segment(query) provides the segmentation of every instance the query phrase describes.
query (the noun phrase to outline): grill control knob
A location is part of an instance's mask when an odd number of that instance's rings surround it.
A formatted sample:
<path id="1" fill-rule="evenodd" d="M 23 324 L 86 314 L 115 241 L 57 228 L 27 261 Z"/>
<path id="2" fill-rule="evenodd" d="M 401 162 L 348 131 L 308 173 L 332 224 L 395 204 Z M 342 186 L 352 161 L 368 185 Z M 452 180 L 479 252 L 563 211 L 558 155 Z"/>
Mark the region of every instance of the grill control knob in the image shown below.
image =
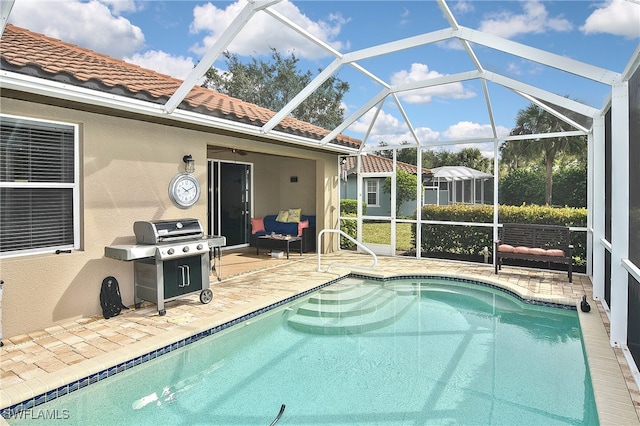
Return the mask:
<path id="1" fill-rule="evenodd" d="M 173 255 L 174 254 L 174 250 L 173 248 L 169 248 L 167 251 L 167 252 L 169 255 Z"/>
<path id="2" fill-rule="evenodd" d="M 182 250 L 184 253 L 190 252 L 189 251 L 189 246 L 184 246 Z"/>
<path id="3" fill-rule="evenodd" d="M 203 246 L 204 245 L 200 243 L 200 244 L 197 245 L 197 250 L 202 250 Z"/>

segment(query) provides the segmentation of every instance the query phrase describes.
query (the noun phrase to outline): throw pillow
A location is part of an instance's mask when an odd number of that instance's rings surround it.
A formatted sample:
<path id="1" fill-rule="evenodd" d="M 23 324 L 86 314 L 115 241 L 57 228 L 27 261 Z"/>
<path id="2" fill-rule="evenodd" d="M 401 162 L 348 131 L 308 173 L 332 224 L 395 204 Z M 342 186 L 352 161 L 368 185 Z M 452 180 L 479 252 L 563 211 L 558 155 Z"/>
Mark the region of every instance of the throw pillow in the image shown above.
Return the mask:
<path id="1" fill-rule="evenodd" d="M 276 218 L 277 223 L 278 222 L 287 222 L 289 213 L 288 210 L 281 210 Z"/>
<path id="2" fill-rule="evenodd" d="M 251 218 L 252 234 L 256 234 L 256 233 L 261 231 L 265 231 L 264 222 L 264 218 Z"/>
<path id="3" fill-rule="evenodd" d="M 301 208 L 297 208 L 299 209 L 289 209 L 288 212 L 288 217 L 287 222 L 292 223 L 299 223 L 301 219 Z"/>
<path id="4" fill-rule="evenodd" d="M 298 234 L 297 236 L 301 237 L 303 232 L 303 229 L 309 227 L 309 221 L 307 220 L 303 221 L 298 222 Z"/>

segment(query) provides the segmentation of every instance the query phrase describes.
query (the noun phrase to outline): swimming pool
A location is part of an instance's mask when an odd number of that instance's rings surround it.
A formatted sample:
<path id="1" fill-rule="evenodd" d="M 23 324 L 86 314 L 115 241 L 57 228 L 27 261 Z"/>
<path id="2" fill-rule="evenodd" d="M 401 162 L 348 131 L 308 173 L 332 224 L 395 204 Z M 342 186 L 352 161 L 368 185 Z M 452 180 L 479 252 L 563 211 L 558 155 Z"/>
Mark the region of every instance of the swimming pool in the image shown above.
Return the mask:
<path id="1" fill-rule="evenodd" d="M 67 417 L 64 424 L 144 424 L 173 423 L 204 424 L 270 424 L 283 404 L 287 406 L 278 424 L 485 424 L 598 424 L 598 419 L 576 311 L 525 303 L 510 293 L 464 280 L 413 277 L 386 281 L 348 278 L 300 300 L 239 324 L 38 407 L 45 415 Z M 35 423 L 51 420 L 13 417 L 9 424 Z"/>

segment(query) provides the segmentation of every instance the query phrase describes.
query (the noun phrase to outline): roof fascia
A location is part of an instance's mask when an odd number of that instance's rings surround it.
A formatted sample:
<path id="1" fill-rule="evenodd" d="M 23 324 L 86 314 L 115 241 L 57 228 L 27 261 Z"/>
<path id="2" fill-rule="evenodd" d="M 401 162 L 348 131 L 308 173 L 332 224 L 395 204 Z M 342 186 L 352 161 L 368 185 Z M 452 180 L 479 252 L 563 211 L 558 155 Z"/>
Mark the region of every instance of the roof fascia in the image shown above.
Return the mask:
<path id="1" fill-rule="evenodd" d="M 15 0 L 2 0 L 0 3 L 0 37 L 4 32 L 5 28 Z"/>
<path id="2" fill-rule="evenodd" d="M 437 0 L 437 3 L 443 13 L 445 18 L 449 23 L 452 29 L 457 30 L 459 29 L 459 25 L 455 17 L 448 6 L 445 0 Z M 463 39 L 459 39 L 467 53 L 470 57 L 472 61 L 475 65 L 478 71 L 482 71 L 483 68 L 479 60 L 471 46 L 469 42 Z"/>
<path id="3" fill-rule="evenodd" d="M 386 98 L 383 98 L 378 104 L 376 110 L 368 127 L 363 142 L 362 146 L 364 146 L 370 135 L 373 130 L 374 125 L 379 115 L 386 100 Z"/>
<path id="4" fill-rule="evenodd" d="M 601 68 L 575 60 L 528 46 L 499 37 L 465 27 L 461 27 L 454 32 L 456 37 L 486 46 L 497 50 L 540 63 L 569 73 L 602 83 L 610 85 L 620 80 L 621 74 Z"/>
<path id="5" fill-rule="evenodd" d="M 443 146 L 463 144 L 492 143 L 497 140 L 494 138 L 473 138 L 475 139 L 455 140 L 438 140 L 423 142 L 421 146 L 408 144 L 399 145 L 401 144 L 388 145 L 383 147 L 377 146 L 364 146 L 362 149 L 362 153 L 371 153 L 376 151 L 385 150 L 407 149 L 418 148 L 429 148 L 435 146 Z"/>
<path id="6" fill-rule="evenodd" d="M 166 103 L 164 109 L 166 113 L 172 113 L 188 94 L 201 77 L 206 73 L 215 61 L 234 39 L 245 26 L 250 19 L 257 11 L 279 2 L 283 0 L 257 0 L 248 2 L 240 13 L 225 30 L 216 41 L 212 47 L 200 61 Z"/>
<path id="7" fill-rule="evenodd" d="M 552 108 L 535 98 L 527 94 L 523 93 L 518 93 L 523 97 L 544 110 L 577 129 L 589 134 L 589 129 L 588 129 L 556 110 Z"/>
<path id="8" fill-rule="evenodd" d="M 484 75 L 479 71 L 469 71 L 467 72 L 458 73 L 417 81 L 410 81 L 406 83 L 398 85 L 392 85 L 389 90 L 393 93 L 395 93 L 437 86 L 480 78 Z"/>
<path id="9" fill-rule="evenodd" d="M 493 137 L 497 139 L 497 130 L 489 93 L 486 81 L 483 79 L 481 83 L 482 85 L 487 111 L 492 129 Z M 444 0 L 436 0 L 445 17 L 455 31 L 459 29 L 459 25 L 455 17 Z M 468 41 L 463 39 L 459 39 L 479 72 L 483 72 L 484 69 L 473 49 Z"/>
<path id="10" fill-rule="evenodd" d="M 395 102 L 398 107 L 399 111 L 403 117 L 414 139 L 418 145 L 421 145 L 421 142 L 417 135 L 415 131 L 415 129 L 410 120 L 403 106 L 398 98 L 396 93 L 392 93 L 392 97 L 394 98 Z"/>
<path id="11" fill-rule="evenodd" d="M 290 101 L 273 117 L 263 126 L 263 130 L 266 134 L 271 130 L 297 107 L 332 75 L 340 69 L 343 64 L 343 54 L 284 16 L 269 8 L 267 8 L 263 11 L 278 20 L 288 27 L 317 45 L 323 48 L 337 58 L 327 67 L 312 81 Z M 355 62 L 350 62 L 349 64 L 369 78 L 385 87 L 389 86 L 381 79 Z"/>
<path id="12" fill-rule="evenodd" d="M 481 81 L 487 110 L 494 138 L 498 138 L 497 132 L 493 110 L 487 85 L 486 80 L 482 79 Z"/>
<path id="13" fill-rule="evenodd" d="M 342 123 L 322 139 L 321 143 L 328 143 L 332 140 L 336 138 L 342 131 L 352 124 L 361 117 L 374 106 L 389 95 L 389 90 L 384 89 L 373 97 L 367 102 L 364 104 Z"/>
<path id="14" fill-rule="evenodd" d="M 342 62 L 340 58 L 337 58 L 319 74 L 290 101 L 279 111 L 262 127 L 262 131 L 266 133 L 270 132 L 275 126 L 287 116 L 320 86 L 333 74 L 342 66 Z"/>
<path id="15" fill-rule="evenodd" d="M 474 71 L 467 72 L 439 77 L 416 82 L 411 82 L 401 85 L 392 86 L 388 89 L 385 88 L 372 98 L 337 127 L 322 139 L 325 142 L 333 140 L 339 134 L 361 117 L 379 102 L 390 94 L 405 91 L 435 86 L 482 77 L 482 72 Z"/>
<path id="16" fill-rule="evenodd" d="M 640 42 L 635 51 L 632 55 L 629 61 L 622 74 L 622 81 L 628 81 L 634 73 L 637 68 L 640 67 Z M 640 0 L 638 0 L 639 5 L 640 4 Z"/>
<path id="17" fill-rule="evenodd" d="M 531 134 L 508 136 L 503 138 L 504 141 L 525 140 L 530 140 L 545 139 L 566 137 L 581 136 L 587 135 L 589 133 L 578 130 L 574 131 L 556 132 L 545 133 L 543 134 Z"/>
<path id="18" fill-rule="evenodd" d="M 199 125 L 214 129 L 255 136 L 260 138 L 318 149 L 330 152 L 343 153 L 357 153 L 360 149 L 325 143 L 320 141 L 275 130 L 268 135 L 263 134 L 259 127 L 234 121 L 206 115 L 194 112 L 177 109 L 171 114 L 165 114 L 163 105 L 75 86 L 63 83 L 1 70 L 0 75 L 0 84 L 3 89 L 13 90 L 85 104 L 93 105 L 118 110 L 166 120 Z"/>
<path id="19" fill-rule="evenodd" d="M 342 56 L 345 63 L 357 62 L 361 60 L 396 52 L 427 44 L 443 41 L 455 37 L 455 30 L 448 28 L 440 30 L 382 44 L 352 52 L 347 53 Z"/>
<path id="20" fill-rule="evenodd" d="M 491 81 L 513 90 L 514 91 L 524 93 L 560 106 L 573 111 L 579 114 L 589 117 L 594 117 L 598 114 L 599 110 L 589 106 L 570 99 L 518 81 L 493 72 L 485 71 L 483 76 L 487 81 Z"/>

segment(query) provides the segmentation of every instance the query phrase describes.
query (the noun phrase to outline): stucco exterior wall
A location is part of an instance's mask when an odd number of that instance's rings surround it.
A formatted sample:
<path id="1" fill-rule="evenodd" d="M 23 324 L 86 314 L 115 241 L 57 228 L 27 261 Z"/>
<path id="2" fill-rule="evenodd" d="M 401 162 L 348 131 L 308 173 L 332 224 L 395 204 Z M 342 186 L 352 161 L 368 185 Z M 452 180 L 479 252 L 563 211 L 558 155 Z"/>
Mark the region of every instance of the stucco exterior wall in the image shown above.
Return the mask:
<path id="1" fill-rule="evenodd" d="M 0 258 L 0 276 L 4 281 L 2 319 L 3 338 L 7 338 L 45 328 L 71 320 L 101 314 L 99 295 L 102 279 L 111 275 L 119 281 L 124 303 L 130 307 L 133 303 L 133 263 L 104 257 L 104 246 L 136 243 L 132 228 L 134 221 L 196 217 L 207 227 L 207 147 L 212 144 L 233 146 L 263 153 L 254 157 L 255 209 L 259 212 L 277 212 L 277 208 L 302 207 L 305 211 L 313 210 L 318 217 L 318 227 L 331 225 L 332 220 L 324 216 L 338 201 L 338 193 L 332 193 L 324 182 L 337 180 L 336 155 L 311 151 L 304 148 L 280 147 L 275 144 L 121 118 L 11 99 L 2 98 L 2 112 L 6 114 L 80 124 L 81 248 L 69 254 L 46 253 L 35 255 Z M 195 159 L 195 176 L 200 180 L 203 190 L 199 203 L 189 210 L 182 210 L 173 205 L 168 196 L 168 184 L 174 175 L 184 170 L 182 156 L 190 153 Z M 288 182 L 291 175 L 299 176 L 298 184 Z"/>

